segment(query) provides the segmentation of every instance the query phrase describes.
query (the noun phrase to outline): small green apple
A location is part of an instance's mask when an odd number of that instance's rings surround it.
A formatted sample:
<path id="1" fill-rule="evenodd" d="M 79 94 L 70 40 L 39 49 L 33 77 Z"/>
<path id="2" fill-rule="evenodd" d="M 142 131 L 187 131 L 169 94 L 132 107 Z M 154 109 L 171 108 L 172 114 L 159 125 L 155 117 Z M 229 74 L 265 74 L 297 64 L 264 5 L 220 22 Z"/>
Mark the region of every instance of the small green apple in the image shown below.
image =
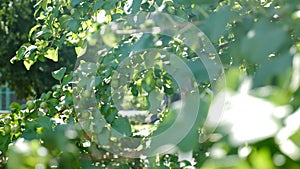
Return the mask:
<path id="1" fill-rule="evenodd" d="M 27 101 L 26 104 L 27 107 L 29 111 L 30 110 L 34 109 L 35 105 L 35 103 L 34 102 L 30 100 L 31 101 Z"/>

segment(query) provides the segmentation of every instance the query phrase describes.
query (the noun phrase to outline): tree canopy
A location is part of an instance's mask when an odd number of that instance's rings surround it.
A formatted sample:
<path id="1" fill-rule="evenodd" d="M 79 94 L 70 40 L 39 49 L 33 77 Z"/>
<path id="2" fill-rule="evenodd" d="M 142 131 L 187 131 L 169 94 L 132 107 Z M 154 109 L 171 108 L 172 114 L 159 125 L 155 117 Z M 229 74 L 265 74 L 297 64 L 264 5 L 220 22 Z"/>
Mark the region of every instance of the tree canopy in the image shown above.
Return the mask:
<path id="1" fill-rule="evenodd" d="M 1 21 L 0 34 L 2 38 L 0 56 L 1 54 L 0 71 L 1 76 L 0 80 L 2 85 L 6 84 L 17 93 L 18 97 L 23 99 L 37 95 L 39 95 L 46 91 L 50 90 L 52 86 L 56 83 L 55 79 L 51 78 L 51 72 L 63 66 L 68 67 L 69 71 L 73 69 L 76 58 L 76 54 L 74 49 L 67 46 L 62 46 L 59 52 L 61 56 L 57 63 L 51 60 L 41 59 L 40 62 L 33 66 L 29 72 L 21 61 L 14 64 L 11 64 L 10 60 L 16 55 L 16 51 L 25 43 L 26 44 L 32 42 L 29 38 L 31 28 L 35 26 L 37 23 L 34 16 L 34 3 L 29 0 L 19 1 L 10 1 L 2 0 L 0 4 L 0 17 Z M 29 58 L 29 55 L 25 56 Z"/>
<path id="2" fill-rule="evenodd" d="M 15 168 L 186 168 L 190 167 L 208 169 L 243 168 L 300 168 L 300 123 L 294 119 L 299 119 L 300 87 L 300 9 L 298 0 L 263 0 L 259 1 L 229 0 L 130 0 L 126 1 L 112 0 L 108 1 L 98 0 L 34 0 L 30 1 L 1 1 L 0 17 L 1 23 L 0 35 L 7 39 L 1 46 L 1 80 L 8 83 L 22 96 L 32 95 L 34 90 L 37 96 L 23 105 L 11 103 L 11 114 L 0 115 L 0 167 Z M 134 116 L 122 115 L 123 110 L 142 112 L 147 109 L 146 114 Z M 149 122 L 155 113 L 156 120 Z M 222 93 L 226 90 L 226 98 Z M 181 154 L 188 154 L 188 158 Z"/>

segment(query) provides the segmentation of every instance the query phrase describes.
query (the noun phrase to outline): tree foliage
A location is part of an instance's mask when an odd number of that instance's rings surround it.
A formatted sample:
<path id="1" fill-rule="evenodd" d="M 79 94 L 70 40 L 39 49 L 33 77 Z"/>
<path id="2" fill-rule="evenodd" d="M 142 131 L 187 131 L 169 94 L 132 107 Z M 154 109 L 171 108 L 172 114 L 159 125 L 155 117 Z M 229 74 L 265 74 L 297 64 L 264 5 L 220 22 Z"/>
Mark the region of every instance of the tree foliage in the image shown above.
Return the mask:
<path id="1" fill-rule="evenodd" d="M 16 51 L 20 50 L 24 50 L 25 54 L 24 57 L 32 57 L 29 52 L 35 48 L 26 48 L 20 47 L 24 44 L 28 44 L 32 41 L 28 38 L 31 34 L 30 30 L 37 24 L 37 22 L 34 16 L 34 3 L 29 0 L 19 1 L 10 1 L 2 0 L 0 3 L 0 21 L 1 19 L 0 35 L 3 40 L 1 42 L 0 53 L 1 57 L 0 66 L 0 83 L 3 85 L 7 83 L 9 87 L 16 92 L 18 97 L 23 99 L 37 95 L 39 95 L 46 91 L 50 90 L 52 86 L 56 83 L 55 79 L 51 78 L 51 72 L 63 66 L 67 66 L 69 71 L 73 69 L 76 58 L 75 50 L 65 45 L 60 48 L 59 53 L 61 57 L 55 62 L 51 60 L 41 59 L 40 62 L 33 66 L 29 72 L 21 61 L 11 65 L 10 60 L 16 55 Z"/>
<path id="2" fill-rule="evenodd" d="M 126 118 L 120 116 L 112 92 L 112 78 L 120 63 L 132 50 L 152 48 L 164 49 L 179 56 L 189 64 L 192 70 L 199 68 L 199 64 L 193 64 L 195 52 L 188 48 L 176 37 L 169 37 L 162 35 L 153 35 L 145 33 L 140 36 L 114 36 L 113 31 L 108 25 L 113 22 L 117 22 L 131 14 L 141 14 L 145 12 L 163 12 L 183 18 L 191 22 L 204 32 L 217 50 L 226 72 L 227 90 L 233 93 L 243 89 L 246 82 L 251 81 L 250 98 L 262 99 L 265 106 L 270 105 L 274 107 L 289 107 L 286 114 L 276 116 L 278 130 L 263 138 L 247 139 L 242 143 L 234 142 L 235 135 L 221 125 L 205 142 L 201 142 L 201 116 L 197 116 L 197 122 L 178 145 L 179 149 L 184 152 L 191 151 L 195 162 L 194 167 L 209 169 L 242 168 L 299 168 L 299 153 L 294 153 L 286 149 L 286 142 L 293 145 L 292 149 L 296 151 L 300 150 L 299 123 L 295 123 L 293 130 L 289 127 L 295 117 L 299 117 L 300 94 L 299 79 L 299 71 L 300 9 L 297 0 L 236 1 L 176 0 L 127 1 L 77 0 L 41 0 L 28 3 L 32 10 L 35 20 L 27 36 L 26 32 L 20 35 L 7 32 L 2 33 L 10 39 L 22 44 L 18 49 L 4 49 L 12 53 L 4 55 L 15 55 L 10 61 L 17 65 L 23 64 L 27 69 L 36 71 L 45 67 L 45 73 L 57 80 L 57 84 L 37 98 L 22 105 L 15 103 L 11 105 L 11 114 L 0 116 L 0 137 L 1 165 L 10 168 L 68 168 L 181 168 L 193 165 L 188 161 L 180 161 L 178 154 L 168 154 L 145 158 L 128 158 L 116 155 L 108 151 L 106 146 L 119 149 L 136 148 L 144 143 L 128 142 L 125 136 L 131 136 L 139 129 Z M 167 72 L 154 68 L 134 74 L 134 79 L 125 88 L 132 98 L 119 97 L 131 103 L 137 103 L 135 109 L 142 109 L 150 105 L 151 93 L 160 90 L 170 98 L 178 89 L 178 85 Z M 197 89 L 202 95 L 200 112 L 207 114 L 211 100 L 211 83 L 204 76 Z M 151 135 L 157 135 L 171 126 L 176 118 L 176 112 L 164 109 L 159 118 L 160 123 L 155 126 Z M 74 49 L 79 57 L 83 53 L 96 55 L 91 61 L 84 55 L 78 58 L 82 60 L 81 64 L 76 66 L 77 70 L 69 72 L 65 66 L 71 62 L 65 48 Z M 90 117 L 97 117 L 98 122 L 85 124 L 91 131 L 85 131 L 79 123 L 79 119 L 94 119 Z M 108 50 L 98 52 L 89 47 L 101 42 Z M 47 62 L 63 63 L 47 68 Z M 258 124 L 254 122 L 247 130 L 255 129 Z M 102 31 L 101 37 L 92 33 Z M 1 47 L 8 48 L 12 42 Z M 123 71 L 130 73 L 129 69 L 125 67 Z M 135 59 L 146 59 L 141 55 Z M 99 111 L 103 118 L 96 115 Z M 85 106 L 97 108 L 92 110 Z M 69 61 L 58 61 L 62 58 Z M 12 24 L 20 24 L 15 20 Z M 74 83 L 74 78 L 80 80 Z M 92 101 L 95 97 L 97 104 Z M 6 20 L 13 21 L 13 17 Z M 30 78 L 37 78 L 33 74 Z M 38 87 L 44 83 L 37 83 Z M 88 87 L 91 83 L 95 87 Z M 26 17 L 31 15 L 21 15 Z"/>

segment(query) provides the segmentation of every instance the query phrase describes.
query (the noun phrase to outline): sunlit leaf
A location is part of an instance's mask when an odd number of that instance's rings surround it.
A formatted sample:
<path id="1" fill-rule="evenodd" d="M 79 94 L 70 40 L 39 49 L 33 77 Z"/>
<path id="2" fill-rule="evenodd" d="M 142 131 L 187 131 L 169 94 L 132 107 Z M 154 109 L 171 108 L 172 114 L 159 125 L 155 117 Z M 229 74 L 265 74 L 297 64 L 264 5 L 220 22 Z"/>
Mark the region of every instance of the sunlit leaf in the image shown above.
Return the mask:
<path id="1" fill-rule="evenodd" d="M 75 47 L 75 51 L 77 55 L 77 57 L 79 57 L 85 54 L 86 50 L 87 50 L 87 46 L 85 45 L 83 46 L 81 46 Z"/>
<path id="2" fill-rule="evenodd" d="M 298 129 L 291 137 L 290 135 L 290 139 L 300 148 L 300 129 Z"/>
<path id="3" fill-rule="evenodd" d="M 23 63 L 26 69 L 29 70 L 30 70 L 30 68 L 34 63 L 34 61 L 30 60 L 26 59 L 28 60 L 24 60 Z"/>

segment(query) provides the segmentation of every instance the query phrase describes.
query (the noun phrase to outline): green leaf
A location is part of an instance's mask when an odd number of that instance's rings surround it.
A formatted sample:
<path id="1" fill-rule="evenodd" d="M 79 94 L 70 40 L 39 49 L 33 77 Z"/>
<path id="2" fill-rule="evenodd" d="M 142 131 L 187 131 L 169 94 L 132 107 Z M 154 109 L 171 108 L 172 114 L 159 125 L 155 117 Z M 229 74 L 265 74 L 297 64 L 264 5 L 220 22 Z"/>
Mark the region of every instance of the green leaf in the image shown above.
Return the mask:
<path id="1" fill-rule="evenodd" d="M 75 33 L 77 33 L 80 25 L 80 23 L 77 19 L 71 18 L 73 19 L 69 20 L 68 25 L 68 29 Z"/>
<path id="2" fill-rule="evenodd" d="M 138 92 L 137 85 L 133 85 L 131 89 L 131 92 L 133 96 L 138 96 Z"/>
<path id="3" fill-rule="evenodd" d="M 142 82 L 142 86 L 145 90 L 145 91 L 149 93 L 152 89 L 153 90 L 154 89 L 143 80 Z"/>
<path id="4" fill-rule="evenodd" d="M 59 61 L 58 60 L 58 48 L 54 49 L 55 48 L 49 48 L 45 56 L 45 57 L 54 61 L 55 62 Z"/>
<path id="5" fill-rule="evenodd" d="M 165 85 L 163 87 L 165 93 L 169 95 L 173 95 L 174 93 L 174 91 L 172 87 L 170 87 L 170 88 Z"/>
<path id="6" fill-rule="evenodd" d="M 155 1 L 158 6 L 161 6 L 163 1 L 164 0 L 157 0 Z"/>
<path id="7" fill-rule="evenodd" d="M 59 104 L 59 100 L 56 99 L 56 98 L 52 98 L 47 101 L 47 102 L 51 104 L 51 105 L 55 107 L 56 106 Z"/>
<path id="8" fill-rule="evenodd" d="M 108 145 L 109 141 L 110 132 L 109 132 L 107 128 L 103 128 L 102 130 L 98 135 L 98 141 L 99 141 L 101 145 L 104 145 L 102 146 Z"/>
<path id="9" fill-rule="evenodd" d="M 147 2 L 146 2 L 141 5 L 141 6 L 143 10 L 147 10 L 149 8 L 150 4 Z"/>
<path id="10" fill-rule="evenodd" d="M 45 128 L 43 129 L 48 129 L 50 131 L 52 128 L 53 123 L 50 118 L 50 117 L 45 116 L 41 116 L 37 118 L 36 124 L 41 127 Z"/>
<path id="11" fill-rule="evenodd" d="M 292 63 L 293 56 L 289 55 L 291 54 L 285 54 L 287 55 L 278 56 L 263 64 L 261 66 L 257 71 L 254 77 L 253 82 L 253 88 L 259 87 L 267 84 L 271 78 L 284 72 L 291 67 Z"/>
<path id="12" fill-rule="evenodd" d="M 10 135 L 5 135 L 3 136 L 0 132 L 0 151 L 2 152 L 6 152 L 8 148 L 8 144 L 10 143 Z"/>
<path id="13" fill-rule="evenodd" d="M 68 15 L 64 15 L 60 17 L 59 20 L 60 26 L 62 29 L 66 29 L 68 27 L 68 23 L 71 19 L 72 21 L 72 17 Z"/>
<path id="14" fill-rule="evenodd" d="M 47 9 L 47 6 L 50 1 L 51 0 L 42 0 L 41 4 L 40 5 L 44 11 L 45 10 Z"/>
<path id="15" fill-rule="evenodd" d="M 148 43 L 153 41 L 153 37 L 152 35 L 148 33 L 144 33 L 140 39 L 136 42 L 133 44 L 134 48 L 134 50 L 138 50 L 136 51 L 148 49 L 153 47 L 153 43 Z"/>
<path id="16" fill-rule="evenodd" d="M 111 10 L 118 1 L 119 0 L 110 0 L 108 1 L 104 1 L 107 3 L 104 4 L 102 8 L 105 10 Z"/>
<path id="17" fill-rule="evenodd" d="M 136 14 L 140 9 L 142 0 L 134 0 L 131 7 L 132 7 L 132 11 L 131 14 Z"/>
<path id="18" fill-rule="evenodd" d="M 226 87 L 231 90 L 234 91 L 238 90 L 239 86 L 241 82 L 241 70 L 240 72 L 239 68 L 233 67 L 227 71 L 226 74 Z"/>
<path id="19" fill-rule="evenodd" d="M 273 163 L 273 162 L 270 150 L 267 148 L 262 148 L 257 151 L 253 152 L 249 158 L 249 159 L 252 165 L 253 163 L 253 168 L 259 168 L 270 169 L 274 169 L 275 167 Z"/>
<path id="20" fill-rule="evenodd" d="M 25 55 L 26 49 L 28 47 L 25 46 L 21 46 L 17 52 L 16 59 L 19 60 L 23 59 L 24 57 L 24 53 Z"/>
<path id="21" fill-rule="evenodd" d="M 300 149 L 300 127 L 293 135 L 289 137 Z"/>
<path id="22" fill-rule="evenodd" d="M 131 134 L 131 126 L 129 120 L 125 118 L 121 117 L 120 117 L 116 119 L 115 119 L 112 124 L 112 127 L 118 132 L 124 136 L 130 136 Z"/>
<path id="23" fill-rule="evenodd" d="M 155 81 L 153 77 L 153 73 L 152 71 L 148 71 L 145 75 L 145 77 L 142 81 L 142 86 L 145 90 L 145 91 L 149 92 L 152 91 L 155 86 Z"/>
<path id="24" fill-rule="evenodd" d="M 268 56 L 272 53 L 273 53 L 277 52 L 280 48 L 282 46 L 289 43 L 288 36 L 288 35 L 283 27 L 270 22 L 267 20 L 260 20 L 259 22 L 255 24 L 254 28 L 248 32 L 247 36 L 244 37 L 242 41 L 241 48 L 243 55 L 247 56 L 249 56 L 245 58 L 252 63 L 260 63 L 268 61 Z"/>
<path id="25" fill-rule="evenodd" d="M 34 56 L 34 51 L 37 50 L 37 46 L 33 45 L 31 45 L 27 47 L 25 53 L 24 54 L 25 58 L 28 58 L 33 59 L 35 55 Z"/>
<path id="26" fill-rule="evenodd" d="M 31 37 L 34 31 L 35 31 L 40 27 L 42 26 L 38 24 L 39 25 L 36 25 L 30 29 L 32 30 L 29 31 L 29 35 L 27 36 Z"/>
<path id="27" fill-rule="evenodd" d="M 131 167 L 127 164 L 123 164 L 119 166 L 118 169 L 130 169 Z"/>
<path id="28" fill-rule="evenodd" d="M 93 10 L 96 11 L 102 7 L 104 5 L 104 1 L 102 0 L 98 0 L 94 3 Z"/>
<path id="29" fill-rule="evenodd" d="M 44 37 L 45 39 L 49 39 L 52 35 L 51 31 L 47 29 L 40 31 L 35 34 L 35 38 Z"/>
<path id="30" fill-rule="evenodd" d="M 287 90 L 288 89 L 276 88 L 274 86 L 274 90 L 272 90 L 272 91 L 268 97 L 266 97 L 266 99 L 277 105 L 285 105 L 289 104 L 292 99 L 293 96 L 291 91 Z M 287 76 L 284 74 L 283 74 L 283 75 Z"/>
<path id="31" fill-rule="evenodd" d="M 85 1 L 83 0 L 72 0 L 71 2 L 71 6 L 74 7 L 75 7 L 80 3 Z"/>
<path id="32" fill-rule="evenodd" d="M 66 67 L 63 67 L 58 70 L 52 72 L 53 79 L 54 78 L 57 80 L 61 81 L 66 71 Z"/>
<path id="33" fill-rule="evenodd" d="M 109 108 L 106 115 L 105 116 L 107 122 L 110 123 L 113 121 L 118 113 L 118 110 L 115 108 Z"/>
<path id="34" fill-rule="evenodd" d="M 226 29 L 227 23 L 230 22 L 231 18 L 231 12 L 229 6 L 226 6 L 222 7 L 215 13 L 211 15 L 205 20 L 205 24 L 203 28 L 203 32 L 209 37 L 209 39 L 215 42 L 220 38 L 220 36 L 224 34 Z"/>

